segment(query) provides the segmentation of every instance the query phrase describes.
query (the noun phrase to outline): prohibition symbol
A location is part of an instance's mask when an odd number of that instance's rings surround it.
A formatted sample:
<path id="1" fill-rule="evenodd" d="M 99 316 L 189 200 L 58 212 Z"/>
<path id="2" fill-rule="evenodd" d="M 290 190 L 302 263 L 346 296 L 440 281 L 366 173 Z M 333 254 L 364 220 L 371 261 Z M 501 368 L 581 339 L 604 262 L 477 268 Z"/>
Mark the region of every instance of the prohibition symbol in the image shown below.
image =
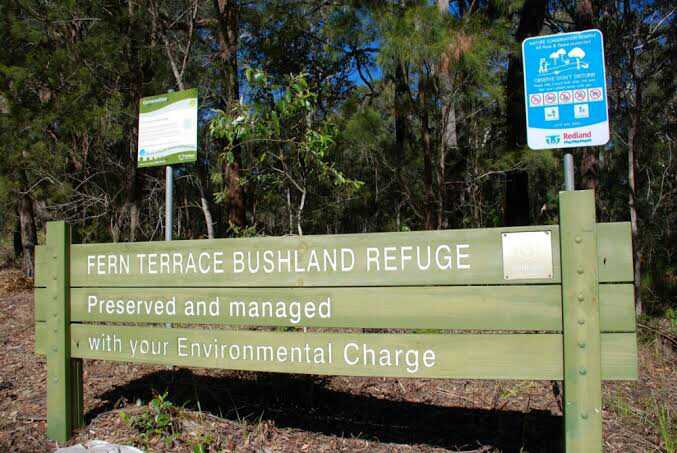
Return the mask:
<path id="1" fill-rule="evenodd" d="M 575 90 L 574 95 L 575 100 L 578 101 L 582 101 L 586 100 L 587 95 L 585 90 Z"/>
<path id="2" fill-rule="evenodd" d="M 590 99 L 593 100 L 597 100 L 601 99 L 602 93 L 601 89 L 597 88 L 592 88 L 594 89 L 590 89 L 588 93 Z"/>

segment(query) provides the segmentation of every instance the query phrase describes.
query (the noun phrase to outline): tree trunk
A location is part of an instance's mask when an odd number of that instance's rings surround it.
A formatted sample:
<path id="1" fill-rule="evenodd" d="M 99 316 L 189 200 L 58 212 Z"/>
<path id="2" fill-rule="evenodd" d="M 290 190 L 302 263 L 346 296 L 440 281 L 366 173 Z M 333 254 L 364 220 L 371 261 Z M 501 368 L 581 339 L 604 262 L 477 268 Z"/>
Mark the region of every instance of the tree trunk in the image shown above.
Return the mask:
<path id="1" fill-rule="evenodd" d="M 504 226 L 525 226 L 531 224 L 529 200 L 529 196 L 528 173 L 523 170 L 515 170 L 506 173 L 506 191 L 504 213 Z"/>
<path id="2" fill-rule="evenodd" d="M 19 214 L 22 256 L 22 271 L 26 277 L 34 277 L 34 249 L 37 242 L 37 236 L 32 197 L 28 191 L 27 178 L 23 169 L 22 174 L 23 190 L 19 198 Z"/>
<path id="3" fill-rule="evenodd" d="M 517 50 L 509 55 L 508 70 L 506 83 L 507 101 L 507 138 L 509 147 L 521 148 L 527 143 L 526 134 L 527 129 L 524 97 L 523 70 L 521 50 Z M 506 176 L 506 186 L 504 216 L 504 226 L 530 225 L 530 195 L 528 185 L 528 174 L 523 171 L 511 171 Z M 526 0 L 520 12 L 519 24 L 515 36 L 516 43 L 520 45 L 526 38 L 537 36 L 542 30 L 547 9 L 547 0 Z"/>
<path id="4" fill-rule="evenodd" d="M 197 167 L 198 179 L 197 184 L 200 196 L 200 203 L 206 226 L 208 239 L 215 239 L 215 227 L 214 229 L 215 222 L 211 210 L 211 200 L 207 193 L 210 193 L 204 190 L 209 187 L 207 172 L 201 162 L 197 162 Z"/>
<path id="5" fill-rule="evenodd" d="M 306 195 L 306 190 L 301 191 L 301 197 L 297 211 L 297 231 L 299 236 L 303 236 L 302 223 L 302 216 L 305 205 Z"/>
<path id="6" fill-rule="evenodd" d="M 394 78 L 395 90 L 394 108 L 395 126 L 395 157 L 394 155 L 396 176 L 402 192 L 405 182 L 402 176 L 402 169 L 404 165 L 406 157 L 406 145 L 408 138 L 408 89 L 404 68 L 402 62 L 397 61 Z"/>
<path id="7" fill-rule="evenodd" d="M 21 227 L 19 210 L 17 205 L 15 210 L 16 219 L 13 234 L 13 254 L 14 262 L 17 263 L 21 257 L 23 250 L 21 239 Z"/>
<path id="8" fill-rule="evenodd" d="M 426 79 L 421 72 L 419 75 L 418 91 L 419 103 L 419 113 L 421 125 L 421 133 L 423 145 L 424 161 L 424 172 L 423 177 L 425 198 L 424 203 L 424 228 L 431 231 L 434 227 L 433 222 L 433 209 L 434 205 L 433 194 L 433 169 L 432 156 L 433 152 L 429 122 Z"/>
<path id="9" fill-rule="evenodd" d="M 133 242 L 137 241 L 137 233 L 140 223 L 140 205 L 142 201 L 143 183 L 143 174 L 137 166 L 137 159 L 135 151 L 136 147 L 135 144 L 130 144 L 130 149 L 133 155 L 132 164 L 129 170 L 130 175 L 128 183 L 126 204 L 129 212 L 129 218 L 130 222 L 129 229 L 129 241 Z M 136 128 L 134 128 L 133 137 L 136 137 Z"/>
<path id="10" fill-rule="evenodd" d="M 581 158 L 580 163 L 580 186 L 585 189 L 597 190 L 598 184 L 598 161 L 595 148 L 585 147 L 580 149 Z M 577 0 L 574 19 L 576 31 L 582 31 L 588 29 L 593 28 L 594 18 L 593 6 L 591 0 Z"/>
<path id="11" fill-rule="evenodd" d="M 136 235 L 140 222 L 140 211 L 137 202 L 133 202 L 130 206 L 129 212 L 130 218 L 130 225 L 129 242 L 136 242 L 137 238 Z"/>
<path id="12" fill-rule="evenodd" d="M 228 105 L 239 101 L 238 62 L 237 58 L 239 27 L 238 22 L 238 5 L 236 0 L 214 0 L 214 6 L 216 10 L 219 25 L 218 30 L 218 36 L 220 48 L 219 57 L 224 82 L 222 102 L 222 108 L 226 109 Z M 246 223 L 245 196 L 243 187 L 241 183 L 242 155 L 242 148 L 236 144 L 233 149 L 234 157 L 231 162 L 225 161 L 223 169 L 223 174 L 226 187 L 226 203 L 229 225 L 244 227 Z"/>
<path id="13" fill-rule="evenodd" d="M 641 264 L 642 256 L 641 249 L 639 245 L 638 228 L 638 218 L 636 206 L 636 150 L 641 129 L 642 91 L 641 81 L 634 77 L 635 89 L 635 104 L 631 114 L 631 125 L 628 138 L 628 182 L 629 186 L 628 199 L 630 214 L 634 261 L 634 286 L 636 314 L 640 315 L 644 312 L 641 297 Z"/>
<path id="14" fill-rule="evenodd" d="M 446 157 L 450 149 L 458 149 L 456 110 L 454 95 L 454 89 L 450 74 L 449 61 L 449 56 L 445 56 L 446 60 L 442 59 L 438 66 L 437 75 L 439 82 L 440 91 L 439 96 L 442 101 L 442 127 L 439 144 L 438 153 L 438 160 L 436 170 L 436 177 L 438 186 L 437 197 L 436 229 L 448 228 L 448 220 L 445 214 L 445 208 L 447 199 L 446 168 Z M 449 0 L 437 0 L 437 7 L 439 12 L 442 16 L 449 14 Z"/>
<path id="15" fill-rule="evenodd" d="M 442 129 L 439 144 L 436 177 L 438 186 L 437 197 L 437 217 L 436 228 L 439 229 L 448 227 L 448 220 L 445 214 L 446 201 L 448 197 L 446 179 L 446 156 L 450 150 L 456 150 L 458 146 L 456 111 L 455 102 L 453 98 L 453 86 L 448 68 L 441 67 L 438 74 L 442 103 Z"/>
<path id="16" fill-rule="evenodd" d="M 526 123 L 524 105 L 523 71 L 521 49 L 510 54 L 509 58 L 506 90 L 507 94 L 507 111 L 508 145 L 512 147 L 523 147 L 526 143 Z M 541 32 L 544 22 L 547 6 L 547 0 L 526 0 L 521 10 L 519 22 L 515 37 L 517 44 L 521 45 L 522 41 L 529 37 L 536 36 Z"/>

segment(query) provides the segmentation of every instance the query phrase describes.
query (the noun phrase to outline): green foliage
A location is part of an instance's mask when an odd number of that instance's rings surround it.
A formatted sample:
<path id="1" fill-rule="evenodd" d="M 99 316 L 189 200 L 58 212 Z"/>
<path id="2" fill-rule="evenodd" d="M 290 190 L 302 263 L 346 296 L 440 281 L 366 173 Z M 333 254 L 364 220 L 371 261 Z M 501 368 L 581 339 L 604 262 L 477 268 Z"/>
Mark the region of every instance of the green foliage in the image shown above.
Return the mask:
<path id="1" fill-rule="evenodd" d="M 141 436 L 144 442 L 148 442 L 152 437 L 160 436 L 167 445 L 171 445 L 176 435 L 178 429 L 177 424 L 177 409 L 171 402 L 167 400 L 167 392 L 156 395 L 148 404 L 140 414 L 131 416 L 121 411 L 120 414 L 121 419 L 131 427 L 137 430 Z"/>
<path id="2" fill-rule="evenodd" d="M 193 12 L 185 2 L 9 1 L 0 3 L 0 162 L 0 227 L 4 239 L 16 225 L 18 201 L 27 196 L 33 201 L 35 223 L 40 231 L 47 220 L 64 219 L 75 225 L 83 242 L 154 240 L 163 234 L 163 169 L 136 169 L 138 99 L 182 86 L 199 88 L 199 162 L 175 168 L 176 238 L 205 238 L 210 217 L 216 236 L 277 235 L 295 233 L 336 233 L 498 226 L 505 225 L 511 207 L 505 201 L 511 173 L 524 172 L 529 192 L 523 198 L 532 224 L 557 222 L 557 194 L 561 187 L 561 151 L 531 151 L 507 141 L 518 126 L 505 121 L 515 106 L 509 90 L 509 68 L 519 54 L 518 28 L 540 29 L 523 1 L 455 2 L 445 11 L 438 11 L 438 3 L 423 0 L 350 2 L 292 2 L 281 0 L 231 3 L 237 6 L 237 42 L 224 47 L 222 20 L 212 2 L 200 2 Z M 641 295 L 649 314 L 658 317 L 675 310 L 677 291 L 674 227 L 677 222 L 677 183 L 674 153 L 675 74 L 675 16 L 671 2 L 642 0 L 626 4 L 596 3 L 591 23 L 605 34 L 612 140 L 608 146 L 575 153 L 579 171 L 593 158 L 592 183 L 596 184 L 599 221 L 629 221 L 628 155 L 631 130 L 639 130 L 635 138 L 637 236 L 635 243 L 641 267 Z M 541 34 L 573 30 L 578 19 L 572 1 L 550 1 Z M 247 221 L 234 225 L 230 210 L 238 201 L 245 208 Z M 238 168 L 237 178 L 230 178 L 232 168 Z"/>
<path id="3" fill-rule="evenodd" d="M 310 187 L 316 188 L 327 185 L 348 196 L 363 186 L 361 182 L 345 176 L 331 159 L 331 153 L 335 144 L 336 126 L 329 120 L 317 122 L 315 118 L 317 106 L 317 94 L 312 92 L 304 74 L 289 76 L 285 85 L 272 84 L 263 72 L 247 68 L 245 72 L 247 81 L 258 95 L 250 105 L 236 104 L 228 113 L 218 109 L 209 127 L 211 136 L 224 142 L 224 148 L 220 156 L 223 161 L 231 163 L 236 148 L 246 149 L 253 163 L 245 178 L 245 183 L 268 187 L 277 192 L 281 189 L 287 193 L 288 210 L 292 210 L 291 191 L 296 202 L 295 212 L 298 231 L 302 232 L 302 215 Z M 217 194 L 217 201 L 223 201 L 225 194 Z"/>

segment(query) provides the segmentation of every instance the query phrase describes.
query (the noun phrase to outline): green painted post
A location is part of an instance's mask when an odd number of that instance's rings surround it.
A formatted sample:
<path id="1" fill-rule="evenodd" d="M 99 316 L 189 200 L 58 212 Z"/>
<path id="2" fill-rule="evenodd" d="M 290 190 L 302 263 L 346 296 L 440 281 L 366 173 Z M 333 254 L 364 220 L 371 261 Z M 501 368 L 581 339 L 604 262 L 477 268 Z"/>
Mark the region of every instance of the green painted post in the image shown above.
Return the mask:
<path id="1" fill-rule="evenodd" d="M 71 406 L 70 410 L 71 426 L 72 429 L 80 428 L 84 426 L 84 411 L 83 388 L 83 359 L 71 359 Z"/>
<path id="2" fill-rule="evenodd" d="M 583 452 L 602 452 L 601 349 L 600 338 L 598 274 L 597 263 L 597 242 L 594 191 L 569 191 L 560 193 L 560 231 L 563 311 L 564 409 L 565 449 L 566 453 Z"/>
<path id="3" fill-rule="evenodd" d="M 71 429 L 77 429 L 84 426 L 84 403 L 83 380 L 83 359 L 71 358 L 71 412 L 70 416 L 71 420 Z M 82 242 L 78 230 L 70 227 L 70 238 L 69 245 Z M 69 323 L 72 322 L 72 290 L 68 287 L 68 313 Z M 71 335 L 69 332 L 69 345 Z M 69 286 L 70 284 L 70 274 L 69 275 Z M 68 270 L 70 271 L 70 264 Z"/>
<path id="4" fill-rule="evenodd" d="M 73 396 L 73 387 L 74 379 L 81 383 L 81 377 L 73 376 L 70 349 L 69 306 L 69 272 L 70 228 L 63 222 L 49 222 L 47 226 L 48 279 L 47 284 L 48 299 L 47 322 L 48 337 L 46 354 L 47 358 L 47 435 L 50 439 L 60 442 L 66 442 L 70 437 L 74 420 L 73 411 L 74 401 L 79 400 Z"/>

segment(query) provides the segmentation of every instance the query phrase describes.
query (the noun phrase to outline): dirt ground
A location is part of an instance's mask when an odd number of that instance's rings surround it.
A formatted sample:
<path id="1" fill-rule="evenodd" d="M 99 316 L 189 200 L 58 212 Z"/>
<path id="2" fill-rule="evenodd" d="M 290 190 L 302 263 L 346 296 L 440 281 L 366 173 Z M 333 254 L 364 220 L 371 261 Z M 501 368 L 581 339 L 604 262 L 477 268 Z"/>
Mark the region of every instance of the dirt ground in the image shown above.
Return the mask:
<path id="1" fill-rule="evenodd" d="M 327 452 L 331 451 L 406 452 L 470 451 L 475 452 L 561 452 L 562 438 L 562 415 L 551 381 L 476 381 L 327 377 L 172 368 L 86 360 L 84 375 L 85 425 L 70 444 L 96 439 L 117 443 L 132 444 L 149 451 Z M 46 359 L 33 353 L 34 330 L 32 289 L 13 271 L 1 271 L 0 276 L 0 452 L 47 452 L 58 446 L 46 438 Z M 640 343 L 640 381 L 604 384 L 604 451 L 612 452 L 675 451 L 677 415 L 677 357 L 673 350 L 655 339 Z M 173 436 L 152 435 L 130 425 L 127 419 L 147 413 L 155 393 L 165 391 L 175 407 L 172 411 Z"/>

